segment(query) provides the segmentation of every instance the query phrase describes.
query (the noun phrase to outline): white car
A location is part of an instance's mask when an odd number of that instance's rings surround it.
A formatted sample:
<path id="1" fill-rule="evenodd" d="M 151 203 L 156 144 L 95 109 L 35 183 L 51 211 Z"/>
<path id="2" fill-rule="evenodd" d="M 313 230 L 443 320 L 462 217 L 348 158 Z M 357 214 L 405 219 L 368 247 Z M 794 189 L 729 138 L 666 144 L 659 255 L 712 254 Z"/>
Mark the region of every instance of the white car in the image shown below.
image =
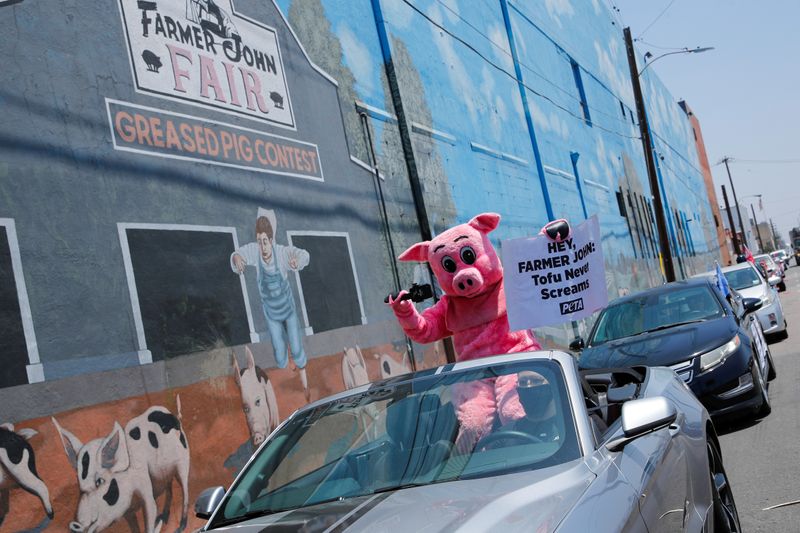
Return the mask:
<path id="1" fill-rule="evenodd" d="M 783 267 L 785 272 L 789 267 L 789 260 L 791 256 L 788 254 L 786 250 L 781 249 L 773 252 L 772 251 L 770 255 L 776 263 L 780 263 Z"/>
<path id="2" fill-rule="evenodd" d="M 776 286 L 779 291 L 784 291 L 786 290 L 784 269 L 781 263 L 776 262 L 769 254 L 761 254 L 754 257 L 755 264 L 759 264 L 767 271 L 767 280 L 770 285 Z"/>
<path id="3" fill-rule="evenodd" d="M 763 306 L 755 312 L 763 330 L 764 335 L 770 335 L 781 340 L 788 338 L 787 324 L 784 315 L 780 298 L 772 283 L 767 282 L 751 262 L 745 262 L 732 266 L 726 267 L 721 269 L 730 287 L 734 289 L 744 298 L 757 298 L 761 300 Z M 698 276 L 715 276 L 714 271 L 701 274 Z"/>

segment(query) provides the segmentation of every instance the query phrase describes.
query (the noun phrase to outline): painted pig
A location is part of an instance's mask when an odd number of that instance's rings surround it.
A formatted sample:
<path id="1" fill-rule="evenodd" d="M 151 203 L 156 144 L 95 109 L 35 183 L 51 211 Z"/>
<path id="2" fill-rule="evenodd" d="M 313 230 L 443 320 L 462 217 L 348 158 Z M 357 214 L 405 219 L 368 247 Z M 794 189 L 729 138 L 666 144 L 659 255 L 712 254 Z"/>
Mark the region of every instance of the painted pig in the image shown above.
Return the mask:
<path id="1" fill-rule="evenodd" d="M 188 481 L 190 458 L 187 440 L 180 423 L 180 402 L 178 398 L 178 417 L 162 406 L 154 406 L 129 421 L 124 430 L 117 421 L 108 436 L 83 444 L 74 434 L 60 426 L 56 419 L 52 420 L 60 435 L 69 462 L 76 471 L 81 494 L 75 519 L 68 528 L 74 533 L 90 533 L 102 531 L 123 518 L 134 533 L 140 531 L 136 515 L 138 508 L 144 508 L 144 530 L 148 533 L 157 533 L 168 520 L 171 509 L 173 480 L 177 481 L 182 491 L 182 514 L 178 533 L 186 528 L 188 513 Z M 165 493 L 163 511 L 158 515 L 156 499 Z"/>
<path id="2" fill-rule="evenodd" d="M 247 366 L 241 371 L 236 358 L 233 354 L 233 367 L 235 379 L 241 393 L 243 411 L 245 415 L 253 444 L 258 447 L 277 426 L 280 422 L 277 400 L 273 387 L 266 372 L 256 365 L 251 350 L 245 346 Z"/>
<path id="3" fill-rule="evenodd" d="M 19 487 L 39 497 L 48 517 L 52 519 L 54 515 L 50 501 L 48 489 L 37 473 L 33 448 L 27 441 L 38 433 L 34 429 L 25 428 L 15 431 L 12 423 L 0 424 L 0 525 L 2 524 L 9 510 L 10 489 Z"/>
<path id="4" fill-rule="evenodd" d="M 401 326 L 409 337 L 418 343 L 429 343 L 452 336 L 459 361 L 500 354 L 522 352 L 541 348 L 530 330 L 510 331 L 506 309 L 502 265 L 487 235 L 499 225 L 500 215 L 493 213 L 482 213 L 468 222 L 446 230 L 431 240 L 415 244 L 399 256 L 400 261 L 428 262 L 444 294 L 436 304 L 420 313 L 409 300 L 401 299 L 408 291 L 402 291 L 395 300 L 390 297 L 389 302 Z M 491 383 L 487 382 L 475 383 L 458 391 L 455 400 L 462 433 L 459 444 L 462 450 L 490 431 L 497 413 L 502 424 L 521 418 L 524 412 L 516 394 L 516 376 L 504 376 Z"/>
<path id="5" fill-rule="evenodd" d="M 350 389 L 364 384 L 369 383 L 369 379 L 365 360 L 360 348 L 357 344 L 354 348 L 344 348 L 342 363 L 342 375 L 344 383 L 346 389 Z"/>
<path id="6" fill-rule="evenodd" d="M 408 357 L 408 352 L 404 352 L 400 362 L 396 361 L 393 357 L 388 354 L 375 354 L 375 356 L 379 361 L 382 379 L 386 379 L 390 377 L 410 373 L 411 369 L 410 363 Z"/>

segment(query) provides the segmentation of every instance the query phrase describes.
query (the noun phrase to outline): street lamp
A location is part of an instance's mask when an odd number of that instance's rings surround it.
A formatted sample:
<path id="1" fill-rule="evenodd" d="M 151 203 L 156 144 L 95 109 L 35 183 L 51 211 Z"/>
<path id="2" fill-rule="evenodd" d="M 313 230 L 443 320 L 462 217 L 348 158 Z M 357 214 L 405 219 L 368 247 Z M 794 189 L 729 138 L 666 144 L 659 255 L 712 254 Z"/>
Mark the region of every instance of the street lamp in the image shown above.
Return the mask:
<path id="1" fill-rule="evenodd" d="M 629 27 L 625 27 L 623 31 L 630 70 L 631 79 L 645 159 L 649 183 L 653 200 L 659 244 L 661 251 L 665 277 L 667 282 L 674 282 L 676 278 L 672 257 L 671 245 L 668 236 L 663 204 L 660 187 L 653 155 L 654 146 L 651 137 L 639 78 L 642 72 L 651 64 L 662 57 L 680 53 L 697 53 L 706 51 L 712 48 L 685 49 L 664 54 L 655 58 L 640 71 L 638 70 L 631 32 Z"/>
<path id="2" fill-rule="evenodd" d="M 669 55 L 689 53 L 702 53 L 707 51 L 714 50 L 714 47 L 697 47 L 692 49 L 688 48 L 684 48 L 680 50 L 665 53 L 660 55 L 649 61 L 646 65 L 638 74 L 639 76 L 651 65 L 656 61 L 661 58 Z M 649 52 L 645 52 L 644 58 L 646 62 L 654 55 Z"/>

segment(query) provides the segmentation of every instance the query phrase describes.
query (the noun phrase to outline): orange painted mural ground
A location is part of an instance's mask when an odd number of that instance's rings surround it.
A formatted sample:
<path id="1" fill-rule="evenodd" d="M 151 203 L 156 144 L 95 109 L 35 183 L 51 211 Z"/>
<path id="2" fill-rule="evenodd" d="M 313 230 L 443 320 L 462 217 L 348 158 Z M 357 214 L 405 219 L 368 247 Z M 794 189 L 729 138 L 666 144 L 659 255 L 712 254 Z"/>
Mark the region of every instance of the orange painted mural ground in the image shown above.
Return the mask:
<path id="1" fill-rule="evenodd" d="M 118 421 L 122 426 L 152 405 L 162 405 L 177 415 L 176 396 L 180 394 L 182 425 L 189 444 L 191 463 L 189 479 L 189 520 L 186 531 L 192 531 L 201 526 L 203 521 L 194 517 L 193 504 L 199 493 L 207 487 L 219 485 L 230 486 L 236 472 L 224 466 L 225 461 L 249 440 L 250 436 L 242 410 L 239 390 L 232 375 L 214 378 L 188 386 L 54 414 L 62 427 L 70 431 L 85 444 L 91 440 L 106 437 Z M 38 473 L 49 489 L 55 517 L 49 522 L 38 498 L 19 488 L 11 489 L 9 511 L 0 531 L 7 532 L 40 528 L 44 531 L 66 531 L 76 512 L 79 494 L 76 472 L 69 463 L 56 428 L 48 416 L 14 424 L 16 429 L 33 428 L 39 433 L 29 441 L 34 450 Z M 307 369 L 312 400 L 342 391 L 344 386 L 340 353 L 310 360 Z M 268 374 L 276 393 L 281 421 L 306 402 L 297 371 L 291 367 L 286 369 L 267 369 Z M 398 362 L 402 358 L 388 344 L 362 350 L 370 381 L 382 378 L 377 354 L 389 354 Z M 161 531 L 176 531 L 180 522 L 182 498 L 179 486 L 174 482 L 172 508 L 169 520 Z M 424 353 L 425 367 L 445 364 L 440 350 L 429 347 Z M 107 531 L 129 531 L 127 524 L 123 521 L 112 525 Z M 160 510 L 163 503 L 163 495 L 156 500 Z M 143 518 L 140 510 L 137 517 L 141 526 Z"/>

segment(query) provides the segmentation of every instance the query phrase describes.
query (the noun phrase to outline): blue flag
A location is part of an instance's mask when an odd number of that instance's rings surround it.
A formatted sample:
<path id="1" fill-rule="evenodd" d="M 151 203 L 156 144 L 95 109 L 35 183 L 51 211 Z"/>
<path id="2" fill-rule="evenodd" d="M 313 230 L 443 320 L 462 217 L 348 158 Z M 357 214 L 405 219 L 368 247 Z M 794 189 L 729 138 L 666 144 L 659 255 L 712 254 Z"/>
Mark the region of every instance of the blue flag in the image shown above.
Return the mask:
<path id="1" fill-rule="evenodd" d="M 716 285 L 717 287 L 724 297 L 727 297 L 731 294 L 728 282 L 726 278 L 722 272 L 719 264 L 715 261 L 716 281 Z"/>

